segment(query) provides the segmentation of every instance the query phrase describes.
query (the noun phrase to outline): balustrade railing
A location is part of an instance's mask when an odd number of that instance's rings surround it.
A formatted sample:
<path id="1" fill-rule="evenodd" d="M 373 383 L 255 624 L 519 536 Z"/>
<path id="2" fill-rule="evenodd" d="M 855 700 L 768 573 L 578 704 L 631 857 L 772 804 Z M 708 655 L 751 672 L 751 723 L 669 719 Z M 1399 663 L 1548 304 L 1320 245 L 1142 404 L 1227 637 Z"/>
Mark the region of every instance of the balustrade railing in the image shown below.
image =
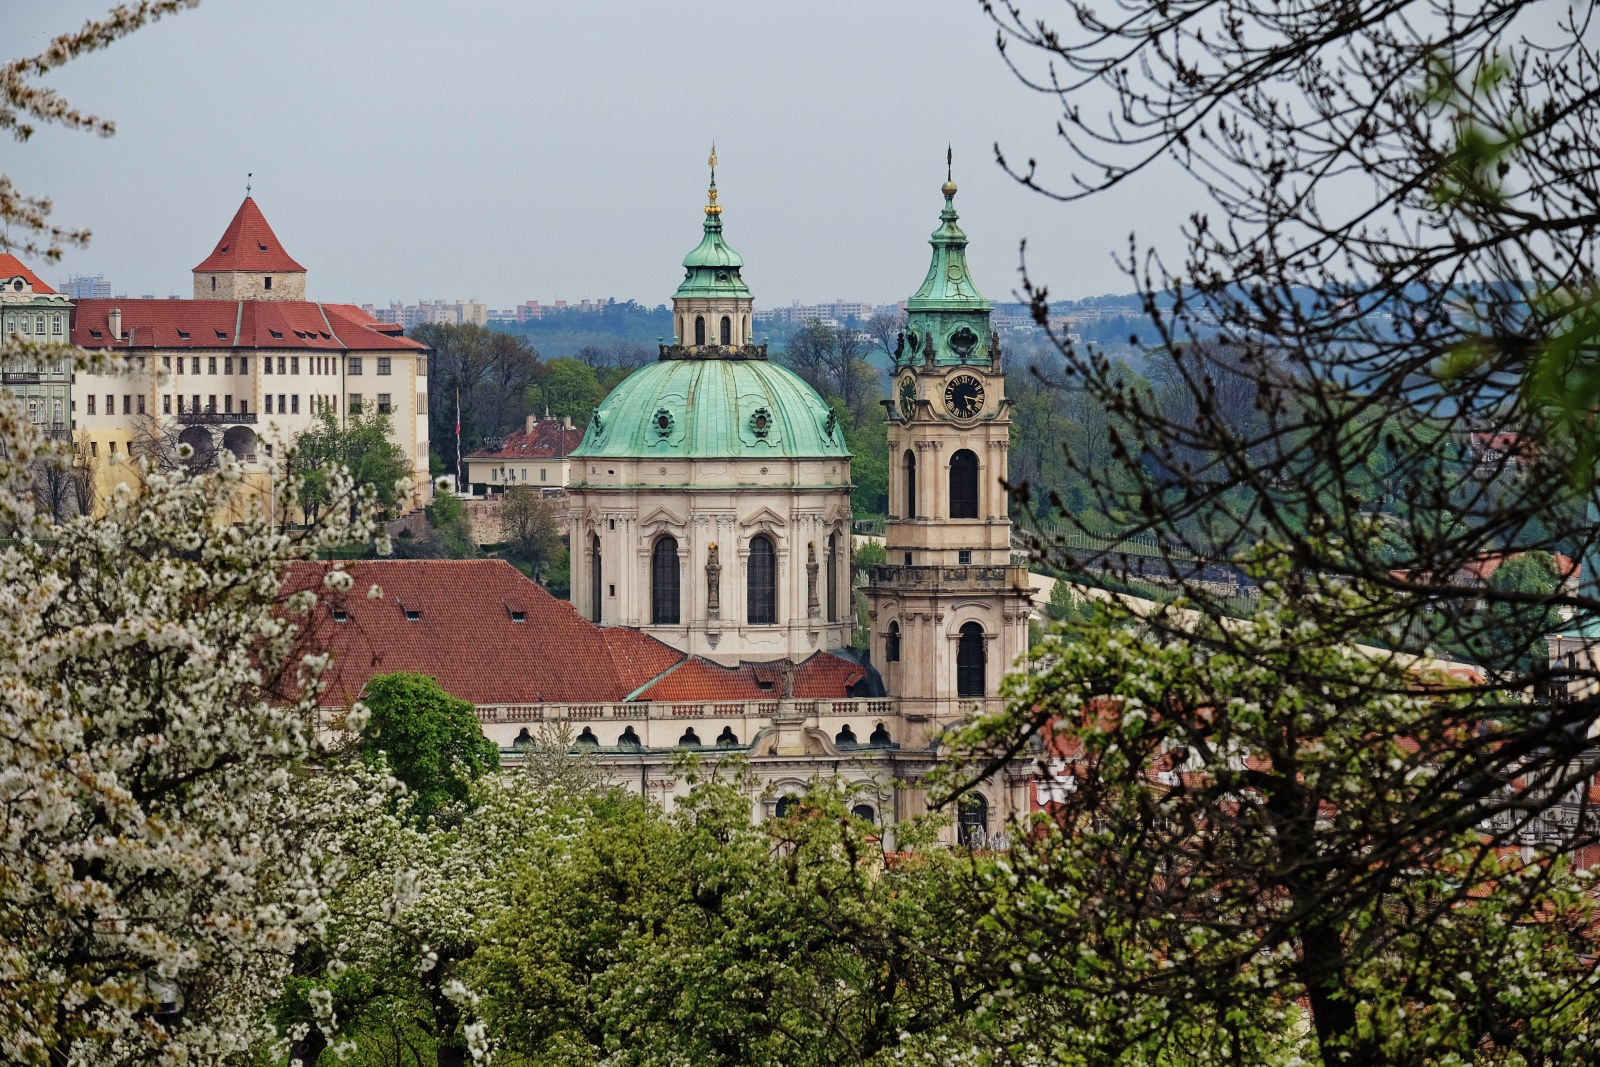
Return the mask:
<path id="1" fill-rule="evenodd" d="M 589 722 L 603 720 L 631 720 L 703 718 L 769 718 L 779 712 L 783 702 L 776 700 L 739 701 L 592 703 L 533 703 L 477 706 L 476 712 L 480 721 L 487 723 Z M 839 700 L 803 700 L 790 702 L 796 714 L 870 717 L 890 715 L 894 706 L 892 700 L 873 698 L 852 698 Z"/>

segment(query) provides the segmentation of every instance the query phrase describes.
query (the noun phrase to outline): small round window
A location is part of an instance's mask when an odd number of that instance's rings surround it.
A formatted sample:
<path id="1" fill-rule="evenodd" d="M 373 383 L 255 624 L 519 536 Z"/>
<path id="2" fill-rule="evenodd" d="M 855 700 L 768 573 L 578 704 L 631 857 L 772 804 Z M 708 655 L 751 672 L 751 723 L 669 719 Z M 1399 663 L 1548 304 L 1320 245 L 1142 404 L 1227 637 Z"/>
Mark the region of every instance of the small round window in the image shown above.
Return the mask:
<path id="1" fill-rule="evenodd" d="M 759 408 L 751 415 L 750 426 L 753 433 L 757 438 L 764 438 L 768 436 L 771 424 L 771 414 L 766 408 Z"/>
<path id="2" fill-rule="evenodd" d="M 673 427 L 673 416 L 666 408 L 659 408 L 653 417 L 654 427 L 659 437 L 669 437 Z"/>

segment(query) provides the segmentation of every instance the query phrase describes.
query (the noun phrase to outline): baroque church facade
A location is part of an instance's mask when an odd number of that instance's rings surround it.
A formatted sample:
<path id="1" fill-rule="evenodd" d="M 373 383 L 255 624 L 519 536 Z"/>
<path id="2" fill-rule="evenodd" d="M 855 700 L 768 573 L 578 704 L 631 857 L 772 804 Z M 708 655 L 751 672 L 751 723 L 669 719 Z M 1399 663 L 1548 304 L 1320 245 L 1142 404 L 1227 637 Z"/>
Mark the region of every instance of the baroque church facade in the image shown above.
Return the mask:
<path id="1" fill-rule="evenodd" d="M 351 596 L 318 635 L 336 662 L 326 702 L 332 708 L 355 699 L 371 673 L 422 669 L 476 708 L 486 734 L 514 758 L 517 747 L 553 729 L 597 753 L 618 785 L 671 804 L 688 790 L 676 767 L 685 749 L 709 763 L 738 754 L 753 774 L 752 818 L 778 815 L 819 774 L 849 782 L 856 813 L 886 827 L 929 810 L 922 782 L 944 757 L 944 733 L 980 710 L 998 710 L 1000 679 L 1026 656 L 1030 591 L 1026 567 L 1012 565 L 1005 490 L 1008 402 L 989 305 L 969 276 L 952 181 L 947 182 L 928 275 L 911 300 L 888 403 L 891 487 L 885 563 L 869 569 L 870 647 L 852 650 L 851 456 L 833 410 L 812 388 L 751 340 L 752 295 L 742 276 L 744 262 L 725 239 L 713 158 L 701 240 L 687 255 L 673 305 L 676 337 L 603 400 L 574 450 L 567 499 L 572 601 L 561 603 L 499 561 L 386 561 L 352 564 L 356 591 L 378 583 L 384 599 Z M 1020 764 L 981 784 L 950 833 L 978 843 L 1030 809 L 1032 772 Z M 291 581 L 312 589 L 323 564 L 305 564 Z M 472 655 L 448 653 L 461 634 L 472 634 Z M 515 669 L 464 669 L 483 658 Z"/>

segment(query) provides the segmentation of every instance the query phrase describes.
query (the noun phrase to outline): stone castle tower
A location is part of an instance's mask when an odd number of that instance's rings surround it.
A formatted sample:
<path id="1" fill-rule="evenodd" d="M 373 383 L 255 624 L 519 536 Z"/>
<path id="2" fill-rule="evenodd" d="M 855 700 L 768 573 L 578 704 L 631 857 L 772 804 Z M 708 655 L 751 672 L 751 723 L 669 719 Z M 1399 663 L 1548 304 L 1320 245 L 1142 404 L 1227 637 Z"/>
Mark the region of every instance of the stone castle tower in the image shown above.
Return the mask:
<path id="1" fill-rule="evenodd" d="M 304 301 L 306 297 L 306 269 L 288 255 L 252 197 L 247 195 L 211 254 L 193 269 L 194 300 L 225 300 Z"/>
<path id="2" fill-rule="evenodd" d="M 873 567 L 868 588 L 872 662 L 881 669 L 888 692 L 899 699 L 902 717 L 931 737 L 976 709 L 999 710 L 999 680 L 1026 651 L 1030 591 L 1026 566 L 1011 565 L 1006 475 L 1010 424 L 998 341 L 990 324 L 991 305 L 976 288 L 966 267 L 966 238 L 953 205 L 956 183 L 946 180 L 940 226 L 931 234 L 932 260 L 925 280 L 907 304 L 908 321 L 896 354 L 888 423 L 890 495 L 885 564 Z"/>

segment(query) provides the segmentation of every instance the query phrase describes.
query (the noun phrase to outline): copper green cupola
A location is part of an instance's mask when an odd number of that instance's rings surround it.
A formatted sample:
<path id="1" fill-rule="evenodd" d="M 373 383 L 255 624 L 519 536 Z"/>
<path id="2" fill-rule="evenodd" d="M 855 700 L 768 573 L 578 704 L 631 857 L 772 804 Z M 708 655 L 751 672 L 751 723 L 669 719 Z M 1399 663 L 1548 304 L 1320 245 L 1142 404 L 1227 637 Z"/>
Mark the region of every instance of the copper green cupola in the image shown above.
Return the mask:
<path id="1" fill-rule="evenodd" d="M 724 236 L 715 177 L 716 154 L 714 145 L 708 163 L 711 169 L 708 202 L 704 209 L 703 235 L 701 242 L 684 257 L 685 278 L 674 294 L 676 299 L 729 297 L 750 300 L 752 295 L 740 276 L 744 261 L 727 243 Z"/>
<path id="2" fill-rule="evenodd" d="M 941 189 L 945 200 L 938 227 L 929 238 L 933 250 L 929 271 L 916 293 L 908 300 L 905 339 L 896 356 L 897 365 L 920 364 L 930 366 L 991 363 L 998 358 L 998 348 L 988 318 L 993 307 L 973 283 L 966 260 L 967 236 L 959 225 L 954 203 L 957 186 L 948 176 Z"/>

